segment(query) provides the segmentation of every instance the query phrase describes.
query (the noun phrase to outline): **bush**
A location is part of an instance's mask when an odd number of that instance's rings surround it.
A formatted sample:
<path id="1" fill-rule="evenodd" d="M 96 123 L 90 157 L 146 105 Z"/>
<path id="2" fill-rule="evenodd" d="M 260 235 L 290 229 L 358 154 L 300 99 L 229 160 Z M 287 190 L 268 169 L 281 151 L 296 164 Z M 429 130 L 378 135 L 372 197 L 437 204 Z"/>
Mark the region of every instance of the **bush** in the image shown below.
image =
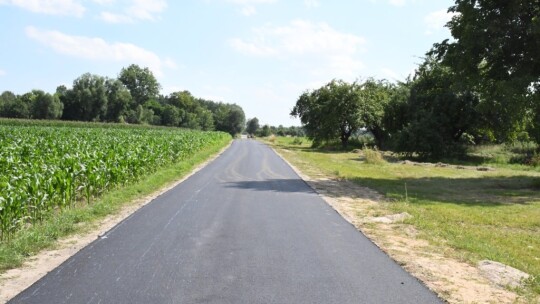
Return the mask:
<path id="1" fill-rule="evenodd" d="M 536 167 L 540 166 L 540 154 L 534 153 L 531 157 L 529 161 L 529 165 Z"/>
<path id="2" fill-rule="evenodd" d="M 293 142 L 292 140 L 292 144 L 297 145 L 301 145 L 303 142 L 303 140 L 298 137 L 294 137 Z"/>
<path id="3" fill-rule="evenodd" d="M 506 149 L 511 152 L 519 154 L 531 154 L 535 153 L 538 148 L 538 144 L 532 141 L 516 141 L 506 145 Z"/>

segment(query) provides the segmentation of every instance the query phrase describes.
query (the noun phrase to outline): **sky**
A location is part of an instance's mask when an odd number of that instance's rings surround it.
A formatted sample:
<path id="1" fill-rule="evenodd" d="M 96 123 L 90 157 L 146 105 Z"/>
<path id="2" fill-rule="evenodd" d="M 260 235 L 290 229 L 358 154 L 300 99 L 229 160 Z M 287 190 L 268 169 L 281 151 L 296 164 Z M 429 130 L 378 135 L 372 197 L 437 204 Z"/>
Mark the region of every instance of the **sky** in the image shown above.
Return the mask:
<path id="1" fill-rule="evenodd" d="M 452 18 L 446 11 L 454 2 L 450 0 L 183 0 L 178 1 L 156 0 L 0 0 L 0 84 L 0 92 L 8 90 L 20 95 L 36 88 L 53 93 L 60 84 L 70 87 L 75 79 L 86 72 L 112 78 L 116 78 L 122 68 L 134 64 L 151 69 L 161 86 L 163 94 L 187 90 L 197 97 L 237 104 L 243 108 L 247 118 L 257 117 L 261 124 L 280 125 L 300 125 L 299 120 L 289 116 L 299 96 L 307 90 L 316 89 L 336 78 L 350 82 L 370 77 L 392 81 L 403 81 L 416 67 L 433 44 L 451 37 L 449 30 L 443 26 Z"/>

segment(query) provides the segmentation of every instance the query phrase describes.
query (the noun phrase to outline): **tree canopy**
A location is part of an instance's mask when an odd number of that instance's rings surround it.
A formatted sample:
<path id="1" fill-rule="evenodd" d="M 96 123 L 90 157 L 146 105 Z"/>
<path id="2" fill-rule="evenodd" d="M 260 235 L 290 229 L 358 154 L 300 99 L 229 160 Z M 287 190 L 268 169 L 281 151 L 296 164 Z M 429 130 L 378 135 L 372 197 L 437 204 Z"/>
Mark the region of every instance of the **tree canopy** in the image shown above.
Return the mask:
<path id="1" fill-rule="evenodd" d="M 131 94 L 133 102 L 137 105 L 142 105 L 148 100 L 156 98 L 159 94 L 160 86 L 157 80 L 151 71 L 147 68 L 142 68 L 137 65 L 133 64 L 126 68 L 122 68 L 118 78 L 127 88 Z"/>
<path id="2" fill-rule="evenodd" d="M 525 130 L 524 123 L 534 121 L 532 117 L 540 98 L 540 2 L 527 0 L 498 1 L 494 0 L 457 0 L 449 10 L 454 16 L 448 25 L 454 40 L 447 40 L 436 44 L 429 54 L 436 55 L 446 65 L 452 68 L 459 78 L 459 82 L 465 82 L 470 89 L 480 93 L 481 103 L 479 108 L 494 136 L 506 141 L 515 138 L 516 133 Z"/>
<path id="3" fill-rule="evenodd" d="M 258 118 L 254 117 L 254 118 L 248 120 L 246 124 L 246 132 L 251 135 L 252 135 L 256 134 L 260 127 Z"/>
<path id="4" fill-rule="evenodd" d="M 377 81 L 373 79 L 368 79 L 362 83 L 348 83 L 341 80 L 334 80 L 319 89 L 306 92 L 300 96 L 291 112 L 292 116 L 299 117 L 306 131 L 307 135 L 315 141 L 316 145 L 326 141 L 330 141 L 337 138 L 341 141 L 342 146 L 347 147 L 350 137 L 362 128 L 368 129 L 374 135 L 379 145 L 382 143 L 385 136 L 382 122 L 385 106 L 388 102 L 390 85 L 384 81 Z"/>

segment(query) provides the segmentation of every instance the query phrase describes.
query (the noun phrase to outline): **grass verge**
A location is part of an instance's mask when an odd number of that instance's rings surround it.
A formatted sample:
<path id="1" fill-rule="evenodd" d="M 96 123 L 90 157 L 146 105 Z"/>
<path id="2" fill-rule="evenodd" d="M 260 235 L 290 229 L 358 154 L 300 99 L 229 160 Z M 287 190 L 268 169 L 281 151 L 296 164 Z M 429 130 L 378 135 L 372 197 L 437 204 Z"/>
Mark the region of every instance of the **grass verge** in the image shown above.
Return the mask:
<path id="1" fill-rule="evenodd" d="M 0 242 L 0 272 L 22 265 L 25 259 L 44 249 L 53 248 L 58 239 L 77 233 L 81 233 L 92 229 L 99 220 L 104 218 L 108 215 L 117 213 L 122 207 L 137 199 L 148 195 L 185 176 L 197 166 L 217 153 L 230 142 L 230 137 L 213 146 L 209 146 L 190 157 L 170 166 L 163 168 L 155 173 L 143 178 L 137 183 L 110 191 L 97 199 L 91 204 L 81 203 L 77 206 L 50 216 L 41 223 L 15 233 L 10 242 Z"/>
<path id="2" fill-rule="evenodd" d="M 379 212 L 388 214 L 406 212 L 414 216 L 405 222 L 414 226 L 420 233 L 420 237 L 438 246 L 446 246 L 454 249 L 447 252 L 455 258 L 474 264 L 481 260 L 487 259 L 497 261 L 524 271 L 533 276 L 521 292 L 537 298 L 540 294 L 540 190 L 539 186 L 540 172 L 522 167 L 502 167 L 489 171 L 479 171 L 475 167 L 437 166 L 422 166 L 394 161 L 370 163 L 362 153 L 354 152 L 336 152 L 311 149 L 306 139 L 301 145 L 293 144 L 291 138 L 275 138 L 273 146 L 289 153 L 281 153 L 302 171 L 309 175 L 312 167 L 326 175 L 348 180 L 360 185 L 374 189 L 385 196 L 390 203 L 380 205 Z M 366 215 L 358 214 L 358 218 Z"/>

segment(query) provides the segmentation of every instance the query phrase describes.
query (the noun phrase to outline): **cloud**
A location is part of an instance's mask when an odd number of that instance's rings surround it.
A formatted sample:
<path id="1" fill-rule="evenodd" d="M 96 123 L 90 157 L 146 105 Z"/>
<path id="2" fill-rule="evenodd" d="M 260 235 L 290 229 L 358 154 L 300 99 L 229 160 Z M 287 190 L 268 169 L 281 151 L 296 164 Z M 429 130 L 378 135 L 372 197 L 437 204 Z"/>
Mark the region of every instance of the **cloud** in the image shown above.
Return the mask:
<path id="1" fill-rule="evenodd" d="M 389 4 L 393 6 L 399 7 L 403 7 L 409 4 L 421 2 L 418 0 L 383 0 L 385 1 L 379 0 L 369 0 L 373 3 L 387 2 Z"/>
<path id="2" fill-rule="evenodd" d="M 109 5 L 113 4 L 116 0 L 93 0 L 91 1 L 100 5 Z"/>
<path id="3" fill-rule="evenodd" d="M 304 0 L 304 5 L 309 8 L 316 8 L 320 6 L 321 4 L 319 0 Z"/>
<path id="4" fill-rule="evenodd" d="M 133 18 L 123 14 L 116 14 L 109 12 L 105 11 L 100 13 L 100 19 L 101 19 L 106 22 L 111 23 L 130 23 L 134 22 Z"/>
<path id="5" fill-rule="evenodd" d="M 267 46 L 254 42 L 246 42 L 238 38 L 234 38 L 229 41 L 230 45 L 236 50 L 244 54 L 258 56 L 260 57 L 271 56 L 278 54 L 278 51 L 269 46 Z"/>
<path id="6" fill-rule="evenodd" d="M 229 41 L 230 46 L 238 52 L 246 55 L 258 57 L 271 57 L 289 61 L 293 64 L 307 67 L 313 75 L 318 75 L 331 73 L 348 77 L 356 73 L 363 67 L 363 63 L 356 58 L 358 53 L 362 51 L 365 43 L 365 39 L 356 35 L 340 32 L 332 28 L 327 23 L 314 23 L 302 20 L 294 20 L 289 25 L 283 26 L 268 25 L 252 29 L 253 36 L 249 39 L 234 38 Z"/>
<path id="7" fill-rule="evenodd" d="M 0 70 L 0 77 L 7 75 L 6 71 L 1 69 Z"/>
<path id="8" fill-rule="evenodd" d="M 389 0 L 389 2 L 391 5 L 398 6 L 405 6 L 406 2 L 406 0 Z"/>
<path id="9" fill-rule="evenodd" d="M 244 6 L 240 11 L 242 15 L 247 16 L 251 16 L 256 14 L 256 8 L 253 6 Z"/>
<path id="10" fill-rule="evenodd" d="M 277 2 L 277 0 L 227 0 L 227 2 L 228 2 L 241 5 L 245 5 L 262 4 L 268 4 Z"/>
<path id="11" fill-rule="evenodd" d="M 30 38 L 46 46 L 51 48 L 58 53 L 73 57 L 97 61 L 135 63 L 148 67 L 158 76 L 163 76 L 163 68 L 175 69 L 177 65 L 170 59 L 163 59 L 154 53 L 138 46 L 129 43 L 115 42 L 111 43 L 107 42 L 101 38 L 97 38 L 81 36 L 72 36 L 56 31 L 41 30 L 30 26 L 26 28 L 26 35 Z"/>
<path id="12" fill-rule="evenodd" d="M 443 29 L 445 25 L 449 22 L 456 13 L 448 12 L 444 9 L 443 10 L 435 11 L 430 13 L 424 17 L 424 21 L 427 26 L 426 35 L 430 35 Z"/>
<path id="13" fill-rule="evenodd" d="M 104 11 L 100 13 L 100 18 L 104 21 L 110 23 L 132 23 L 139 20 L 150 21 L 154 21 L 158 19 L 156 15 L 164 11 L 167 6 L 167 0 L 130 0 L 125 2 L 124 8 L 121 13 L 115 13 L 108 11 Z M 92 0 L 95 2 L 104 5 L 108 5 L 113 3 L 113 0 Z"/>
<path id="14" fill-rule="evenodd" d="M 53 15 L 64 15 L 69 16 L 82 17 L 85 11 L 85 7 L 77 1 L 71 0 L 45 0 L 47 1 L 39 0 L 0 0 L 0 4 L 11 5 L 16 6 L 29 11 L 36 13 L 46 14 Z"/>
<path id="15" fill-rule="evenodd" d="M 239 10 L 240 13 L 245 16 L 252 16 L 256 14 L 257 12 L 256 5 L 265 4 L 271 4 L 277 2 L 277 0 L 224 0 L 227 2 L 235 5 L 242 6 Z"/>

